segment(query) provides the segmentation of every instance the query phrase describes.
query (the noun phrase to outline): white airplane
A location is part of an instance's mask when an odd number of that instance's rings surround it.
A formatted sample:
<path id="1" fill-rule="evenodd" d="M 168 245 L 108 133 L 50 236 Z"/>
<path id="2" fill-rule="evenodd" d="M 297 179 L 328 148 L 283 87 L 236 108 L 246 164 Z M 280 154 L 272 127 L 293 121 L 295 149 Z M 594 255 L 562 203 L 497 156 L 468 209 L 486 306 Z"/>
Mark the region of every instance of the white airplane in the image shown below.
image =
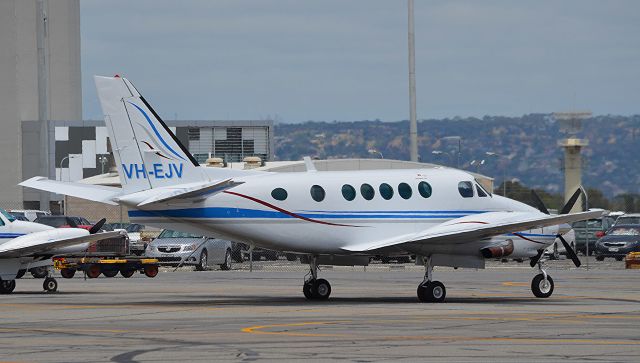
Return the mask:
<path id="1" fill-rule="evenodd" d="M 17 220 L 4 210 L 0 208 L 0 294 L 8 294 L 12 293 L 16 285 L 15 279 L 20 277 L 30 268 L 52 265 L 51 257 L 57 254 L 61 254 L 67 251 L 77 251 L 79 247 L 86 245 L 90 242 L 118 236 L 121 232 L 112 232 L 96 233 L 101 227 L 105 220 L 99 222 L 89 230 L 78 228 L 55 228 L 42 224 Z M 57 281 L 51 276 L 44 279 L 43 289 L 47 291 L 57 291 Z"/>
<path id="2" fill-rule="evenodd" d="M 434 265 L 483 269 L 487 258 L 532 258 L 532 266 L 538 265 L 540 272 L 532 281 L 532 291 L 536 297 L 549 297 L 553 291 L 553 280 L 544 270 L 540 261 L 543 251 L 560 233 L 558 225 L 601 216 L 601 209 L 567 215 L 579 194 L 564 208 L 563 215 L 551 216 L 538 198 L 538 209 L 513 200 L 495 195 L 486 190 L 468 172 L 446 168 L 406 170 L 345 171 L 327 172 L 316 171 L 310 160 L 306 159 L 308 172 L 277 173 L 201 167 L 193 158 L 127 78 L 111 77 L 94 77 L 123 188 L 92 186 L 78 183 L 60 182 L 38 176 L 22 182 L 23 186 L 126 207 L 133 222 L 199 234 L 225 238 L 271 249 L 306 254 L 311 270 L 303 285 L 303 293 L 309 299 L 327 299 L 332 291 L 329 282 L 318 277 L 318 265 L 366 265 L 372 255 L 416 254 L 425 266 L 425 277 L 416 290 L 420 301 L 441 302 L 446 298 L 445 286 L 431 277 Z M 571 257 L 579 265 L 575 252 Z"/>

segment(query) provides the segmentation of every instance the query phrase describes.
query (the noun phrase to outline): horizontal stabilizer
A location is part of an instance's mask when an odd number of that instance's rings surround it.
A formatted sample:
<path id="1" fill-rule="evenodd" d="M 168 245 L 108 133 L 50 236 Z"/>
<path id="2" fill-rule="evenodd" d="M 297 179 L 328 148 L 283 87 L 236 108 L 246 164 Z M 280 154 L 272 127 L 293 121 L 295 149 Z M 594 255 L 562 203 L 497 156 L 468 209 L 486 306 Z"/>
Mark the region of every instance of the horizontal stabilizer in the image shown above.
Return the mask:
<path id="1" fill-rule="evenodd" d="M 120 231 L 114 231 L 91 234 L 87 230 L 78 228 L 59 228 L 57 229 L 49 230 L 31 233 L 13 239 L 0 245 L 0 257 L 23 257 L 31 254 L 46 255 L 48 251 L 55 249 L 76 245 L 82 243 L 97 241 L 117 237 L 126 232 Z"/>
<path id="2" fill-rule="evenodd" d="M 466 243 L 494 236 L 567 223 L 601 217 L 603 210 L 595 209 L 585 212 L 562 215 L 544 215 L 540 213 L 522 212 L 488 212 L 454 219 L 414 234 L 407 235 L 403 237 L 343 247 L 344 250 L 354 252 L 364 252 L 407 243 L 431 243 L 435 244 L 442 243 Z"/>
<path id="3" fill-rule="evenodd" d="M 116 197 L 122 194 L 122 189 L 114 187 L 102 186 L 71 182 L 66 182 L 50 180 L 45 177 L 37 176 L 24 181 L 18 184 L 21 186 L 79 198 L 103 203 L 113 205 L 118 205 L 113 201 Z"/>
<path id="4" fill-rule="evenodd" d="M 140 207 L 154 203 L 201 198 L 207 197 L 221 192 L 234 187 L 243 183 L 244 182 L 234 182 L 231 178 L 220 181 L 193 183 L 185 184 L 168 187 L 154 189 L 157 194 L 137 204 Z"/>

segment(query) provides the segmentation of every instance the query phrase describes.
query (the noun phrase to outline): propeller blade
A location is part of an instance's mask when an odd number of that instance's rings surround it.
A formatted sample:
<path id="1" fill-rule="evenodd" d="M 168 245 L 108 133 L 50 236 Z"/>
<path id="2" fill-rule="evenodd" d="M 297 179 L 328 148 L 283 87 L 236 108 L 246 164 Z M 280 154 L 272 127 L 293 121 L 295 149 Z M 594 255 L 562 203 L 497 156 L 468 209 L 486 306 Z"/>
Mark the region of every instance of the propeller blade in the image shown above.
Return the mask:
<path id="1" fill-rule="evenodd" d="M 70 227 L 73 228 L 78 228 L 78 226 L 74 219 L 72 218 L 68 218 L 67 221 Z"/>
<path id="2" fill-rule="evenodd" d="M 106 222 L 106 218 L 103 218 L 100 220 L 90 228 L 89 232 L 90 234 L 94 234 L 100 231 L 102 227 Z"/>
<path id="3" fill-rule="evenodd" d="M 564 206 L 560 212 L 561 215 L 568 214 L 572 209 L 581 193 L 581 189 L 579 188 L 578 188 Z"/>
<path id="4" fill-rule="evenodd" d="M 543 255 L 544 251 L 545 250 L 541 249 L 537 251 L 539 252 L 538 253 L 535 257 L 531 258 L 530 265 L 531 267 L 535 267 L 535 266 L 539 261 Z"/>
<path id="5" fill-rule="evenodd" d="M 580 267 L 581 266 L 581 262 L 573 249 L 563 237 L 562 235 L 558 234 L 557 236 L 560 240 L 565 248 L 566 252 L 566 254 L 573 262 L 576 267 Z"/>
<path id="6" fill-rule="evenodd" d="M 543 213 L 548 215 L 550 214 L 548 210 L 536 192 L 532 189 L 531 192 L 531 196 L 536 207 Z"/>

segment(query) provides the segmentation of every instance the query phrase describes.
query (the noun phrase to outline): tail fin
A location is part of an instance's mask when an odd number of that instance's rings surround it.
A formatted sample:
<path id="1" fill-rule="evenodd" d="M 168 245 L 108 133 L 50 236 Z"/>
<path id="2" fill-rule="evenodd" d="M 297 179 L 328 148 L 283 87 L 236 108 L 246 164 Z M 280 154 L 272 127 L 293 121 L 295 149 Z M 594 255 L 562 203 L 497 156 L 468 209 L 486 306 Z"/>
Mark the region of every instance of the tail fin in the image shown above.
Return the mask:
<path id="1" fill-rule="evenodd" d="M 129 193 L 171 185 L 202 181 L 209 179 L 192 156 L 178 140 L 149 104 L 126 78 L 95 76 L 96 87 L 103 111 L 115 160 L 124 192 Z"/>

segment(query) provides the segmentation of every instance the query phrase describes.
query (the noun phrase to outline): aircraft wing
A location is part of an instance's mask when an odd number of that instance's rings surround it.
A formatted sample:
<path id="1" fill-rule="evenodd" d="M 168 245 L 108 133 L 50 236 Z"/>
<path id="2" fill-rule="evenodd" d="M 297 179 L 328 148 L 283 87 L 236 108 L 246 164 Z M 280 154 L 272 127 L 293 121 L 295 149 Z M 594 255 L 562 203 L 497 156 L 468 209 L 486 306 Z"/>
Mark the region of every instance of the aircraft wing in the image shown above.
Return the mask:
<path id="1" fill-rule="evenodd" d="M 451 243 L 455 244 L 471 242 L 494 236 L 527 230 L 600 217 L 603 212 L 600 208 L 584 212 L 562 215 L 547 215 L 536 212 L 490 212 L 467 216 L 451 220 L 434 227 L 429 228 L 417 233 L 409 234 L 386 240 L 342 247 L 343 250 L 354 252 L 364 252 L 371 251 L 386 247 L 395 246 L 407 243 Z"/>
<path id="2" fill-rule="evenodd" d="M 112 205 L 118 205 L 112 200 L 122 194 L 122 189 L 114 187 L 102 186 L 79 183 L 50 180 L 46 177 L 36 176 L 19 183 L 20 186 L 71 196 L 94 201 Z"/>
<path id="3" fill-rule="evenodd" d="M 65 247 L 87 242 L 97 241 L 120 236 L 124 232 L 120 231 L 115 231 L 91 234 L 87 230 L 78 228 L 61 228 L 57 229 L 35 232 L 12 239 L 0 245 L 0 258 L 11 257 L 20 257 L 38 254 L 46 254 L 53 249 Z"/>

